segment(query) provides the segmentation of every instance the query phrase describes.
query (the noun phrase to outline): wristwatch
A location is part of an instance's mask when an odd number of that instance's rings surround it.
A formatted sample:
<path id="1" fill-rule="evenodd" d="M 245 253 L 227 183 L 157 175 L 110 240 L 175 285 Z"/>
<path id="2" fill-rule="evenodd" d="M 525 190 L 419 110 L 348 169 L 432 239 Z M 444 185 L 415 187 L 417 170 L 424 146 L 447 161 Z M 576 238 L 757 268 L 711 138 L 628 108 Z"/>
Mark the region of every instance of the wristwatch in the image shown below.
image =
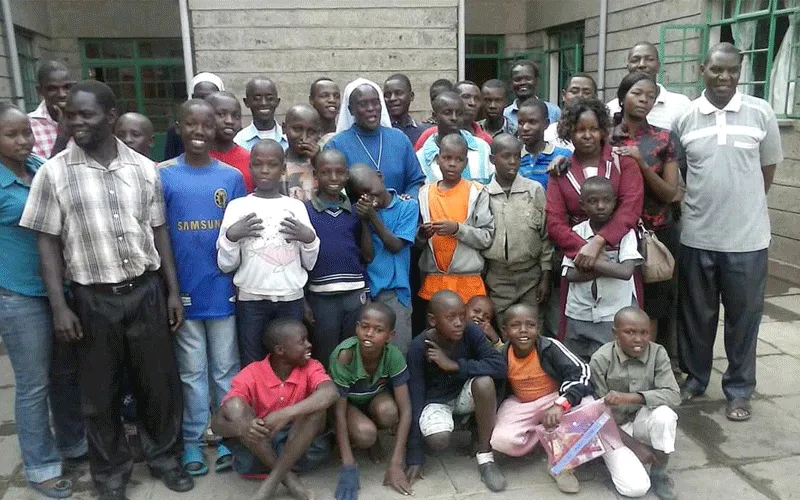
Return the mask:
<path id="1" fill-rule="evenodd" d="M 564 396 L 560 396 L 554 401 L 554 405 L 561 406 L 564 411 L 565 412 L 569 411 L 570 407 L 571 409 L 571 403 Z"/>

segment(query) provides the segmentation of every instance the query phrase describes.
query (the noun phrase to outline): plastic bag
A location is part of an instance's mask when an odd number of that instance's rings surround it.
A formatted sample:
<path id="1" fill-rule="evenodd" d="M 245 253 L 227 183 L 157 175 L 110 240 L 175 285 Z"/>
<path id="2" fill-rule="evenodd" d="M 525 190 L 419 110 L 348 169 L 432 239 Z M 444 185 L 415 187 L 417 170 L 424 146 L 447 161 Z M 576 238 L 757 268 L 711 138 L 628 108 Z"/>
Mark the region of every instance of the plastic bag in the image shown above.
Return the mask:
<path id="1" fill-rule="evenodd" d="M 601 399 L 589 402 L 583 403 L 562 417 L 560 425 L 554 429 L 547 431 L 541 424 L 536 427 L 540 434 L 541 443 L 548 456 L 552 474 L 556 475 L 566 470 L 573 469 L 579 465 L 599 457 L 609 451 L 623 446 L 615 421 L 611 412 L 605 405 Z"/>

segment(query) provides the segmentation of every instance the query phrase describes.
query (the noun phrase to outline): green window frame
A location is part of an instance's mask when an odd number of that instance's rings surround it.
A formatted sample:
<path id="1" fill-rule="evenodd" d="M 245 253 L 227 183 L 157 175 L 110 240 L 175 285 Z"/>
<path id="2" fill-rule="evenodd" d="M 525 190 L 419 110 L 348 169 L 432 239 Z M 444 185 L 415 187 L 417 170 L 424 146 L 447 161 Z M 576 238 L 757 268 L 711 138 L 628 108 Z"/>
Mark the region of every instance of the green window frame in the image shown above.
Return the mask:
<path id="1" fill-rule="evenodd" d="M 683 24 L 667 24 L 660 27 L 659 54 L 661 65 L 657 80 L 669 90 L 684 94 L 692 98 L 698 97 L 702 91 L 704 84 L 699 77 L 700 73 L 699 65 L 703 58 L 708 46 L 708 29 L 706 25 Z"/>
<path id="2" fill-rule="evenodd" d="M 187 98 L 181 38 L 155 38 L 153 39 L 80 39 L 81 66 L 83 78 L 95 78 L 108 84 L 115 92 L 118 102 L 118 110 L 120 114 L 132 111 L 146 115 L 153 123 L 156 134 L 156 142 L 153 149 L 153 159 L 160 160 L 163 153 L 164 136 L 167 129 L 174 121 L 176 106 Z"/>
<path id="3" fill-rule="evenodd" d="M 499 79 L 502 72 L 502 61 L 504 57 L 505 47 L 505 40 L 504 35 L 466 35 L 465 40 L 465 59 L 468 61 L 486 61 L 484 60 L 494 61 L 495 67 L 495 73 Z"/>
<path id="4" fill-rule="evenodd" d="M 548 31 L 548 35 L 554 46 L 548 51 L 553 57 L 552 61 L 558 65 L 554 68 L 556 73 L 558 103 L 561 104 L 560 90 L 565 88 L 568 80 L 573 74 L 584 71 L 584 42 L 585 24 L 581 22 L 556 27 Z"/>
<path id="5" fill-rule="evenodd" d="M 37 81 L 36 82 L 37 63 L 38 59 L 35 52 L 33 35 L 15 26 L 15 36 L 22 80 L 23 88 L 23 95 L 26 111 L 29 112 L 35 110 L 39 103 L 38 93 L 36 89 Z"/>

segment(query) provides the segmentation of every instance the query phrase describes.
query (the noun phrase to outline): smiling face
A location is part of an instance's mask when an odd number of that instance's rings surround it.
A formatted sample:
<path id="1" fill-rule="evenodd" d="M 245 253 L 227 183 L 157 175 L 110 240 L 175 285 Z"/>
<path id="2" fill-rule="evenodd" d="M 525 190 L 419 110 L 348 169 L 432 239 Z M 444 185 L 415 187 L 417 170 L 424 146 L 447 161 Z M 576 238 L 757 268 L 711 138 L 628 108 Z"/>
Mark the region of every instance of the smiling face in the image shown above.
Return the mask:
<path id="1" fill-rule="evenodd" d="M 478 324 L 492 321 L 494 314 L 494 309 L 492 301 L 487 296 L 476 296 L 469 300 L 467 304 L 467 318 L 474 323 Z"/>
<path id="2" fill-rule="evenodd" d="M 358 125 L 367 130 L 376 130 L 380 127 L 381 112 L 382 108 L 380 98 L 377 90 L 370 85 L 364 84 L 356 88 L 352 93 L 350 97 L 349 109 Z"/>
<path id="3" fill-rule="evenodd" d="M 397 79 L 385 81 L 383 89 L 384 98 L 389 114 L 392 119 L 399 119 L 408 114 L 411 102 L 414 100 L 414 94 L 409 86 L 404 81 Z"/>
<path id="4" fill-rule="evenodd" d="M 639 120 L 644 120 L 652 109 L 656 100 L 658 89 L 654 82 L 648 79 L 644 79 L 636 82 L 630 89 L 625 96 L 623 107 L 624 114 Z"/>
<path id="5" fill-rule="evenodd" d="M 276 86 L 273 82 L 267 79 L 257 79 L 249 82 L 246 88 L 246 96 L 243 101 L 246 107 L 250 109 L 256 127 L 263 130 L 271 126 L 274 119 L 275 111 L 280 103 Z"/>
<path id="6" fill-rule="evenodd" d="M 330 154 L 316 160 L 315 174 L 317 181 L 319 192 L 327 197 L 331 199 L 337 199 L 341 193 L 349 178 L 349 172 L 344 159 L 341 155 L 336 155 Z"/>
<path id="7" fill-rule="evenodd" d="M 643 311 L 623 310 L 618 313 L 615 318 L 613 329 L 617 343 L 624 354 L 630 357 L 637 358 L 642 356 L 650 341 L 651 335 L 649 318 Z"/>
<path id="8" fill-rule="evenodd" d="M 514 349 L 515 354 L 519 357 L 523 357 L 530 353 L 535 347 L 538 336 L 538 316 L 533 308 L 529 307 L 512 307 L 506 313 L 502 330 L 505 336 L 511 344 Z"/>
<path id="9" fill-rule="evenodd" d="M 241 107 L 237 99 L 229 96 L 221 95 L 214 96 L 211 102 L 213 106 L 215 114 L 216 130 L 216 139 L 221 142 L 228 144 L 232 143 L 235 136 L 242 127 L 242 118 Z"/>
<path id="10" fill-rule="evenodd" d="M 710 54 L 707 64 L 701 65 L 701 69 L 705 84 L 705 88 L 706 96 L 712 103 L 726 105 L 734 95 L 741 75 L 741 56 L 734 53 L 720 51 L 716 51 Z"/>
<path id="11" fill-rule="evenodd" d="M 575 148 L 575 151 L 584 156 L 589 156 L 599 154 L 605 134 L 599 125 L 597 117 L 594 111 L 588 110 L 581 114 L 573 130 L 571 139 Z"/>
<path id="12" fill-rule="evenodd" d="M 116 119 L 116 110 L 112 109 L 108 111 L 104 110 L 93 93 L 84 91 L 78 91 L 68 97 L 65 112 L 65 118 L 73 139 L 78 146 L 85 149 L 93 149 L 113 134 L 113 125 Z"/>
<path id="13" fill-rule="evenodd" d="M 361 351 L 366 354 L 370 358 L 377 358 L 384 348 L 386 344 L 391 338 L 394 332 L 389 323 L 387 316 L 376 309 L 366 308 L 356 324 L 356 336 L 359 340 Z"/>
<path id="14" fill-rule="evenodd" d="M 536 87 L 538 86 L 538 80 L 531 65 L 525 64 L 513 67 L 511 71 L 511 83 L 512 89 L 517 98 L 520 102 L 534 95 Z"/>
<path id="15" fill-rule="evenodd" d="M 253 181 L 257 191 L 273 192 L 279 188 L 282 176 L 285 172 L 285 157 L 281 146 L 277 144 L 269 144 L 257 143 L 252 149 L 250 157 L 250 170 Z"/>
<path id="16" fill-rule="evenodd" d="M 199 103 L 189 106 L 182 110 L 178 125 L 178 131 L 183 143 L 186 153 L 199 156 L 207 155 L 215 136 L 216 126 L 216 121 L 213 108 L 202 100 L 202 105 Z"/>
<path id="17" fill-rule="evenodd" d="M 0 118 L 0 156 L 6 163 L 6 159 L 23 164 L 31 153 L 35 143 L 35 139 L 27 115 L 20 110 L 12 108 L 5 111 Z"/>
<path id="18" fill-rule="evenodd" d="M 323 80 L 316 83 L 312 89 L 310 97 L 310 103 L 324 120 L 331 121 L 335 119 L 339 112 L 341 101 L 341 93 L 339 87 L 335 82 L 328 80 Z"/>
<path id="19" fill-rule="evenodd" d="M 286 326 L 286 328 L 291 328 L 291 331 L 284 333 L 280 344 L 275 347 L 275 351 L 287 361 L 290 365 L 297 366 L 305 366 L 312 357 L 311 349 L 311 345 L 308 339 L 308 334 L 305 328 L 301 324 L 296 325 Z"/>
<path id="20" fill-rule="evenodd" d="M 70 89 L 75 83 L 75 81 L 66 69 L 57 69 L 49 73 L 45 79 L 36 86 L 37 90 L 44 100 L 46 106 L 52 117 L 56 117 L 58 112 L 56 108 L 63 112 L 66 108 L 67 96 Z"/>
<path id="21" fill-rule="evenodd" d="M 547 113 L 543 113 L 539 106 L 522 106 L 518 112 L 518 137 L 525 145 L 533 147 L 539 142 L 543 140 L 544 133 L 549 124 Z"/>

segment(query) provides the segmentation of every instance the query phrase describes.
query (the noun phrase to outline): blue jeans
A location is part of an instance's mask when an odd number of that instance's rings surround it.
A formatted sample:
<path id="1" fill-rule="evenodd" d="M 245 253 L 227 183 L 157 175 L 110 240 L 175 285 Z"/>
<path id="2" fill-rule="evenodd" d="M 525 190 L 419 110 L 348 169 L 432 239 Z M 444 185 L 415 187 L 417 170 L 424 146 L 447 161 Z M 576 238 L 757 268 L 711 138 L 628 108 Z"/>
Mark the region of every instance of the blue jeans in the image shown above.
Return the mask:
<path id="1" fill-rule="evenodd" d="M 220 406 L 223 397 L 229 392 L 232 379 L 239 371 L 239 355 L 237 342 L 235 317 L 231 317 L 205 320 L 187 320 L 176 337 L 175 348 L 184 397 L 183 424 L 183 437 L 186 445 L 201 445 L 206 427 L 209 422 L 209 409 L 211 402 L 209 379 L 213 385 L 215 408 Z"/>
<path id="2" fill-rule="evenodd" d="M 261 361 L 266 357 L 267 351 L 263 341 L 264 334 L 269 323 L 275 319 L 284 318 L 292 318 L 302 323 L 304 316 L 304 298 L 292 301 L 284 302 L 275 302 L 267 300 L 251 301 L 236 301 L 236 316 L 241 364 L 242 368 L 255 361 Z"/>
<path id="3" fill-rule="evenodd" d="M 54 344 L 51 312 L 46 298 L 25 296 L 0 288 L 0 334 L 6 347 L 15 377 L 15 418 L 24 467 L 25 478 L 30 482 L 39 483 L 58 477 L 62 474 L 60 449 L 65 452 L 70 452 L 75 456 L 86 453 L 87 445 L 81 429 L 72 442 L 60 438 L 58 446 L 50 428 L 48 397 L 52 388 L 50 381 L 50 373 Z M 69 394 L 60 394 L 62 400 L 71 399 L 73 403 L 80 401 L 77 386 L 61 387 L 61 390 L 70 390 Z"/>

